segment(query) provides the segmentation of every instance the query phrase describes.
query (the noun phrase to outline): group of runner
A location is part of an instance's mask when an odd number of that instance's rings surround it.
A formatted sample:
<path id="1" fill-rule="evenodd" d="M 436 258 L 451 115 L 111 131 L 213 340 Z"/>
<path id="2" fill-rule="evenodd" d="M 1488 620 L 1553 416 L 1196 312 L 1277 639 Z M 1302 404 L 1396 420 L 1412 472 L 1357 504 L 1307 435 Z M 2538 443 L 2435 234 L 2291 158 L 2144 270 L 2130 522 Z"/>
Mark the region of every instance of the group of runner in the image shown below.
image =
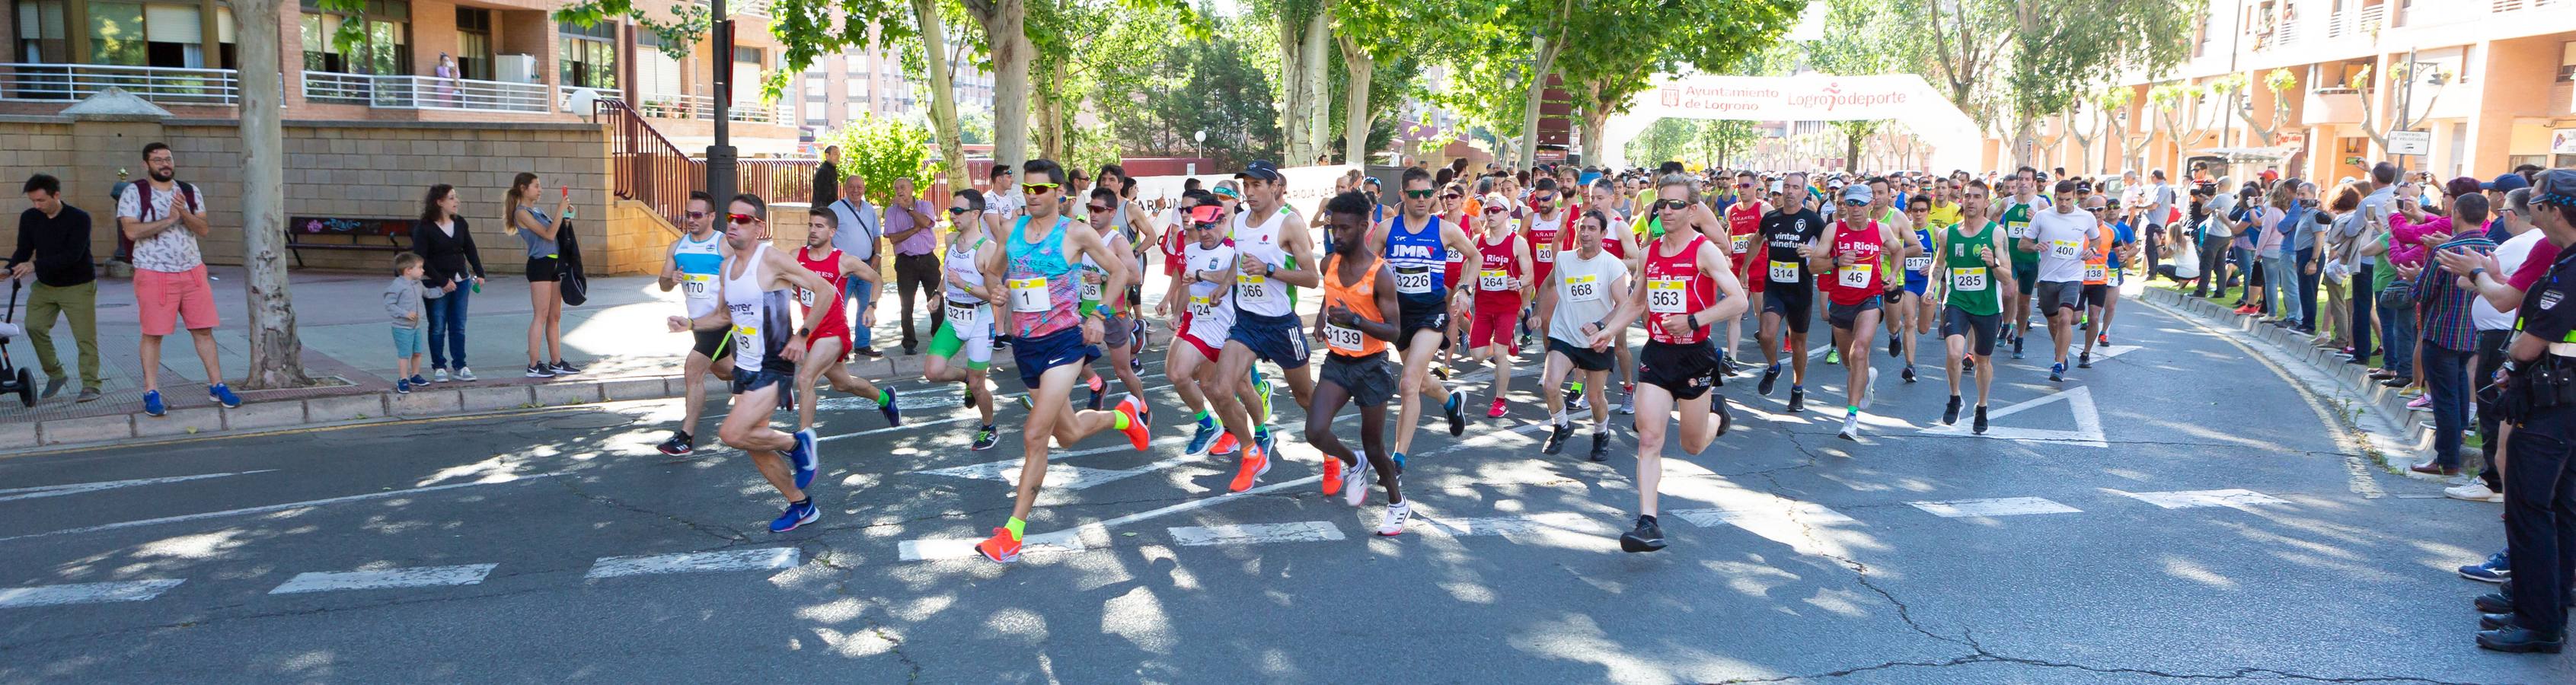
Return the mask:
<path id="1" fill-rule="evenodd" d="M 1568 412 L 1589 410 L 1590 460 L 1607 460 L 1614 373 L 1642 455 L 1661 455 L 1668 440 L 1695 456 L 1732 428 L 1733 415 L 1716 388 L 1744 368 L 1735 361 L 1750 317 L 1762 371 L 1755 393 L 1769 397 L 1786 365 L 1788 414 L 1805 411 L 1809 325 L 1820 296 L 1830 328 L 1826 363 L 1846 366 L 1841 438 L 1856 438 L 1879 375 L 1870 354 L 1882 329 L 1904 382 L 1915 382 L 1915 340 L 1938 324 L 1951 396 L 1940 420 L 1957 423 L 1968 373 L 1977 385 L 1971 430 L 1985 433 L 1995 347 L 2008 340 L 2018 358 L 2035 303 L 2056 348 L 2050 379 L 2062 380 L 2074 325 L 2088 321 L 2081 363 L 2106 335 L 2115 277 L 2135 251 L 2091 189 L 2063 179 L 2039 196 L 2044 178 L 2028 168 L 1994 186 L 1962 175 L 1813 179 L 1806 173 L 1689 175 L 1672 162 L 1655 173 L 1582 179 L 1573 168 L 1469 178 L 1406 168 L 1392 212 L 1376 195 L 1377 181 L 1345 178 L 1311 221 L 1286 203 L 1288 179 L 1270 162 L 1251 162 L 1233 180 L 1187 193 L 1161 224 L 1129 200 L 1123 171 L 1103 169 L 1101 185 L 1079 198 L 1058 163 L 1029 160 L 1007 211 L 982 192 L 961 189 L 950 199 L 942 314 L 922 377 L 961 385 L 961 401 L 980 412 L 973 450 L 997 444 L 990 358 L 1006 345 L 1024 385 L 1023 461 L 1012 515 L 975 548 L 997 563 L 1019 558 L 1050 450 L 1111 430 L 1145 451 L 1153 412 L 1138 374 L 1146 348 L 1140 283 L 1155 252 L 1170 283 L 1152 317 L 1170 324 L 1164 369 L 1188 416 L 1190 455 L 1238 456 L 1228 492 L 1249 492 L 1278 464 L 1272 378 L 1284 378 L 1305 419 L 1304 439 L 1321 453 L 1321 491 L 1361 507 L 1373 480 L 1388 500 L 1377 535 L 1401 535 L 1412 517 L 1399 483 L 1424 407 L 1439 406 L 1452 437 L 1468 430 L 1455 356 L 1490 367 L 1488 418 L 1508 415 L 1514 363 L 1526 346 L 1540 351 L 1539 391 L 1550 431 L 1540 451 L 1557 455 L 1576 432 Z M 816 471 L 815 381 L 875 403 L 891 425 L 903 420 L 894 395 L 845 370 L 851 325 L 838 296 L 847 280 L 875 281 L 872 267 L 831 247 L 832 212 L 813 212 L 804 249 L 787 254 L 770 249 L 765 205 L 749 194 L 731 199 L 718 242 L 710 197 L 690 200 L 687 233 L 674 243 L 661 287 L 683 289 L 688 316 L 671 318 L 672 331 L 696 330 L 684 423 L 662 451 L 687 453 L 706 375 L 730 382 L 735 398 L 718 439 L 745 452 L 790 504 L 770 528 L 784 533 L 818 516 L 805 492 Z M 1656 507 L 1661 460 L 1638 460 L 1638 514 L 1620 544 L 1631 553 L 1664 548 Z M 1357 452 L 1336 437 L 1333 420 L 1355 403 L 1361 418 Z M 1127 394 L 1110 406 L 1095 362 L 1105 355 Z M 771 430 L 768 415 L 784 405 L 799 409 L 796 432 Z M 1322 296 L 1312 321 L 1299 315 L 1300 294 Z M 1073 407 L 1073 388 L 1088 385 L 1089 408 Z"/>

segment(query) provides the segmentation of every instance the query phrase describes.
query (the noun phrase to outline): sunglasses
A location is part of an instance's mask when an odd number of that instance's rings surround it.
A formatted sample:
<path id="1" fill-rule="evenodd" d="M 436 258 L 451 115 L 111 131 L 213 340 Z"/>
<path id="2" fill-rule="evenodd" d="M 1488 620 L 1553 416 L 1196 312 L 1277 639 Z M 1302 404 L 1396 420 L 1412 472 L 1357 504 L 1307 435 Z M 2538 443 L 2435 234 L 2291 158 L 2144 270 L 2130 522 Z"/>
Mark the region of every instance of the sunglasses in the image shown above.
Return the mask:
<path id="1" fill-rule="evenodd" d="M 1485 207 L 1483 210 L 1483 214 L 1504 214 L 1508 209 L 1498 205 Z"/>
<path id="2" fill-rule="evenodd" d="M 1689 202 L 1682 200 L 1663 200 L 1656 203 L 1655 207 L 1660 210 L 1680 210 L 1689 206 Z"/>
<path id="3" fill-rule="evenodd" d="M 1755 187 L 1755 184 L 1751 183 L 1738 183 L 1737 186 L 1739 188 L 1750 188 Z"/>
<path id="4" fill-rule="evenodd" d="M 685 213 L 686 217 L 692 221 L 702 219 L 708 216 L 709 212 L 690 211 Z"/>
<path id="5" fill-rule="evenodd" d="M 961 207 L 952 207 L 947 209 L 947 213 L 952 216 L 958 216 L 973 210 Z"/>
<path id="6" fill-rule="evenodd" d="M 749 214 L 728 214 L 731 223 L 744 225 L 748 225 L 758 221 L 757 217 L 750 215 Z"/>
<path id="7" fill-rule="evenodd" d="M 1851 199 L 1853 200 L 1846 200 L 1845 204 L 1849 206 L 1858 207 L 1870 205 L 1872 202 L 1865 200 Z"/>
<path id="8" fill-rule="evenodd" d="M 1200 222 L 1194 221 L 1191 225 L 1193 229 L 1205 231 L 1213 231 L 1218 229 L 1222 226 L 1221 222 L 1214 221 Z"/>
<path id="9" fill-rule="evenodd" d="M 1112 211 L 1114 207 L 1099 205 L 1086 205 L 1087 209 L 1093 213 L 1104 213 Z"/>
<path id="10" fill-rule="evenodd" d="M 1425 189 L 1427 190 L 1405 190 L 1404 193 L 1406 197 L 1414 199 L 1424 199 L 1433 197 L 1436 191 Z M 1457 197 L 1453 195 L 1451 197 Z"/>
<path id="11" fill-rule="evenodd" d="M 1021 185 L 1024 194 L 1039 195 L 1050 192 L 1062 186 L 1056 183 L 1025 183 Z"/>

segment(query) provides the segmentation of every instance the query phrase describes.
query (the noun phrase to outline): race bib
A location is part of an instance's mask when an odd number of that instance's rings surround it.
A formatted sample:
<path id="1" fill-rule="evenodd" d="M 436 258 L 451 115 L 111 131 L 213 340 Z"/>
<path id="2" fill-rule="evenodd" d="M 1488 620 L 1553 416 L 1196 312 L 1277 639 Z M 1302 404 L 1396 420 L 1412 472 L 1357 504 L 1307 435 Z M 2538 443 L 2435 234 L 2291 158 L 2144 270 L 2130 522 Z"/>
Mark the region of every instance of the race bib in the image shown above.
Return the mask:
<path id="1" fill-rule="evenodd" d="M 1429 267 L 1399 267 L 1395 273 L 1395 281 L 1398 292 L 1404 294 L 1427 294 L 1432 292 L 1434 277 Z"/>
<path id="2" fill-rule="evenodd" d="M 1267 277 L 1242 274 L 1238 274 L 1236 288 L 1238 301 L 1246 305 L 1263 304 L 1271 304 L 1276 294 Z"/>
<path id="3" fill-rule="evenodd" d="M 955 327 L 960 330 L 976 330 L 982 327 L 980 312 L 983 306 L 962 306 L 956 303 L 949 303 L 944 306 L 945 318 Z"/>
<path id="4" fill-rule="evenodd" d="M 1006 280 L 1006 285 L 1009 290 L 1013 311 L 1019 313 L 1034 313 L 1050 311 L 1053 306 L 1049 289 L 1048 279 L 1042 277 Z"/>
<path id="5" fill-rule="evenodd" d="M 1324 328 L 1328 345 L 1333 349 L 1356 353 L 1362 349 L 1362 332 L 1356 329 L 1337 326 L 1327 322 Z"/>
<path id="6" fill-rule="evenodd" d="M 1507 271 L 1487 269 L 1480 272 L 1478 282 L 1481 291 L 1495 292 L 1509 290 L 1511 279 Z"/>
<path id="7" fill-rule="evenodd" d="M 1081 296 L 1084 301 L 1094 302 L 1103 301 L 1103 294 L 1104 283 L 1095 283 L 1087 281 L 1081 282 Z"/>
<path id="8" fill-rule="evenodd" d="M 1873 263 L 1865 262 L 1839 267 L 1836 272 L 1838 285 L 1848 288 L 1862 288 L 1868 285 L 1876 265 Z"/>
<path id="9" fill-rule="evenodd" d="M 1919 273 L 1931 265 L 1932 258 L 1928 256 L 1905 257 L 1904 264 L 1905 271 Z"/>
<path id="10" fill-rule="evenodd" d="M 1540 242 L 1536 244 L 1535 261 L 1543 263 L 1548 263 L 1552 264 L 1555 260 L 1555 247 L 1553 242 Z"/>
<path id="11" fill-rule="evenodd" d="M 803 307 L 810 310 L 814 305 L 816 301 L 814 292 L 800 287 L 796 289 L 796 295 L 797 299 Z"/>
<path id="12" fill-rule="evenodd" d="M 1601 299 L 1598 280 L 1598 275 L 1563 276 L 1562 280 L 1565 287 L 1568 300 L 1578 302 L 1589 302 Z"/>
<path id="13" fill-rule="evenodd" d="M 2009 237 L 2018 239 L 2030 237 L 2027 222 L 2012 222 L 2007 225 Z"/>
<path id="14" fill-rule="evenodd" d="M 1731 251 L 1735 254 L 1741 255 L 1746 253 L 1751 247 L 1752 241 L 1754 236 L 1750 234 L 1732 236 L 1731 243 Z"/>
<path id="15" fill-rule="evenodd" d="M 1955 267 L 1950 269 L 1953 289 L 1961 291 L 1981 291 L 1987 289 L 1987 267 Z"/>
<path id="16" fill-rule="evenodd" d="M 2108 271 L 2107 265 L 2087 264 L 2084 269 L 2083 274 L 2083 280 L 2088 282 L 2099 281 L 2107 281 Z"/>
<path id="17" fill-rule="evenodd" d="M 1189 298 L 1188 308 L 1193 317 L 1205 317 L 1211 315 L 1213 311 L 1213 299 L 1211 295 L 1194 295 Z"/>
<path id="18" fill-rule="evenodd" d="M 764 348 L 757 345 L 759 338 L 759 329 L 756 325 L 738 324 L 733 327 L 734 344 L 738 354 L 745 350 L 764 350 Z"/>
<path id="19" fill-rule="evenodd" d="M 2050 243 L 2050 254 L 2059 259 L 2073 259 L 2079 257 L 2083 245 L 2078 241 L 2070 240 L 2057 240 Z"/>
<path id="20" fill-rule="evenodd" d="M 1794 262 L 1771 260 L 1768 267 L 1769 281 L 1777 283 L 1795 283 L 1799 281 L 1801 272 L 1799 263 Z"/>
<path id="21" fill-rule="evenodd" d="M 713 284 L 714 278 L 712 274 L 683 274 L 680 285 L 685 298 L 695 300 L 711 299 L 714 295 Z"/>
<path id="22" fill-rule="evenodd" d="M 1688 283 L 1685 279 L 1662 278 L 1648 281 L 1648 304 L 1650 312 L 1661 314 L 1681 314 L 1686 312 L 1686 288 Z"/>

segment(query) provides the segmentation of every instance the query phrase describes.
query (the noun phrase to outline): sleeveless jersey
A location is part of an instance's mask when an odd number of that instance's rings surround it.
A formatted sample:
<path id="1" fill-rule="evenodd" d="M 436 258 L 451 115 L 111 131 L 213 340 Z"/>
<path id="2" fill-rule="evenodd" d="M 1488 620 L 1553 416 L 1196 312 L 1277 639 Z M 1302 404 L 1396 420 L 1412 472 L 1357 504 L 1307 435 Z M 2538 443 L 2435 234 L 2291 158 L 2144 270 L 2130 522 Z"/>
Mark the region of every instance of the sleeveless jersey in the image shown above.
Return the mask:
<path id="1" fill-rule="evenodd" d="M 2110 274 L 2109 263 L 2113 245 L 2113 231 L 2105 229 L 2099 233 L 2095 242 L 2097 257 L 2085 261 L 2082 274 L 2082 282 L 2086 285 L 2103 285 L 2108 283 Z"/>
<path id="2" fill-rule="evenodd" d="M 1356 317 L 1374 322 L 1386 323 L 1386 314 L 1379 310 L 1375 296 L 1375 272 L 1361 274 L 1355 284 L 1345 286 L 1340 271 L 1342 259 L 1328 258 L 1323 277 L 1326 311 L 1334 305 L 1349 309 Z M 1333 325 L 1328 318 L 1323 326 L 1329 354 L 1353 358 L 1361 358 L 1379 354 L 1386 349 L 1387 343 L 1370 336 L 1355 328 L 1345 328 Z"/>
<path id="3" fill-rule="evenodd" d="M 1212 347 L 1220 347 L 1228 337 L 1235 321 L 1236 308 L 1231 301 L 1232 287 L 1193 279 L 1188 283 L 1182 330 L 1192 337 Z M 1231 242 L 1221 241 L 1214 247 L 1202 247 L 1198 241 L 1189 241 L 1184 248 L 1182 273 L 1205 271 L 1222 271 L 1237 261 L 1237 251 Z"/>
<path id="4" fill-rule="evenodd" d="M 1446 295 L 1447 285 L 1440 274 L 1449 260 L 1449 252 L 1443 241 L 1440 217 L 1434 215 L 1416 230 L 1408 231 L 1405 217 L 1399 214 L 1391 222 L 1385 241 L 1385 259 L 1394 272 L 1399 299 L 1410 306 L 1440 307 Z"/>
<path id="5" fill-rule="evenodd" d="M 713 314 L 720 305 L 717 279 L 722 266 L 721 234 L 714 234 L 704 241 L 695 240 L 685 234 L 672 244 L 671 260 L 682 275 L 680 286 L 689 318 L 700 318 Z"/>
<path id="6" fill-rule="evenodd" d="M 799 287 L 795 292 L 805 319 L 811 326 L 809 341 L 830 337 L 851 338 L 850 323 L 844 313 L 844 298 L 837 296 L 845 290 L 844 283 L 847 277 L 840 269 L 841 251 L 834 247 L 821 259 L 807 258 L 807 250 L 799 249 L 794 253 L 797 260 L 803 267 L 821 277 L 830 285 L 831 292 L 819 295 Z M 828 303 L 825 313 L 819 317 L 812 311 L 819 300 Z"/>
<path id="7" fill-rule="evenodd" d="M 769 245 L 763 241 L 740 260 L 741 275 L 723 275 L 721 282 L 723 299 L 729 310 L 733 325 L 731 331 L 737 369 L 748 372 L 794 373 L 794 363 L 783 358 L 782 353 L 792 336 L 794 326 L 789 309 L 789 290 L 763 290 L 759 279 L 762 260 Z"/>
<path id="8" fill-rule="evenodd" d="M 1901 266 L 1908 289 L 1919 293 L 1928 282 L 1928 278 L 1924 273 L 1924 269 L 1931 264 L 1933 257 L 1927 252 L 1930 248 L 1930 232 L 1923 228 L 1918 228 L 1913 231 L 1913 240 L 1917 248 L 1925 250 L 1925 253 L 1903 259 Z"/>
<path id="9" fill-rule="evenodd" d="M 1258 225 L 1247 224 L 1245 218 L 1250 212 L 1239 213 L 1234 217 L 1230 243 L 1240 255 L 1250 256 L 1274 269 L 1289 268 L 1280 236 L 1288 212 L 1284 207 L 1272 213 Z M 1293 296 L 1286 288 L 1287 283 L 1261 276 L 1238 271 L 1234 288 L 1235 305 L 1246 313 L 1274 317 L 1293 315 Z"/>
<path id="10" fill-rule="evenodd" d="M 1571 211 L 1561 211 L 1556 219 L 1545 219 L 1533 214 L 1529 220 L 1526 238 L 1532 254 L 1532 273 L 1529 277 L 1532 282 L 1543 282 L 1553 269 L 1561 236 L 1573 234 L 1572 221 L 1575 214 Z"/>
<path id="11" fill-rule="evenodd" d="M 1011 307 L 1013 328 L 1015 337 L 1032 338 L 1055 333 L 1079 325 L 1076 266 L 1064 257 L 1064 233 L 1073 222 L 1058 216 L 1052 229 L 1036 242 L 1030 242 L 1023 236 L 1030 217 L 1022 216 L 1014 224 L 1010 238 L 1006 245 L 1009 254 L 1005 285 Z"/>
<path id="12" fill-rule="evenodd" d="M 1647 297 L 1646 325 L 1652 341 L 1670 344 L 1698 344 L 1709 338 L 1709 326 L 1703 325 L 1693 328 L 1681 336 L 1671 336 L 1662 325 L 1665 319 L 1688 316 L 1713 305 L 1717 299 L 1713 281 L 1702 276 L 1695 260 L 1700 248 L 1708 238 L 1695 234 L 1678 254 L 1667 255 L 1662 240 L 1642 246 L 1646 252 L 1642 275 Z"/>
<path id="13" fill-rule="evenodd" d="M 1473 278 L 1476 309 L 1494 308 L 1517 310 L 1521 304 L 1519 283 L 1523 276 L 1514 252 L 1526 242 L 1517 234 L 1506 234 L 1498 245 L 1482 235 L 1477 241 L 1479 259 Z"/>
<path id="14" fill-rule="evenodd" d="M 2038 253 L 2020 251 L 2018 244 L 2018 240 L 2032 237 L 2030 227 L 2032 216 L 2037 210 L 2037 202 L 2024 203 L 2016 199 L 2007 199 L 2007 208 L 2001 213 L 2001 222 L 2007 233 L 2007 238 L 2013 245 L 2011 251 L 2011 262 L 2018 268 L 2035 266 L 2038 261 Z"/>
<path id="15" fill-rule="evenodd" d="M 1881 225 L 1873 220 L 1864 227 L 1856 227 L 1846 223 L 1839 225 L 1828 256 L 1836 258 L 1830 279 L 1823 280 L 1822 286 L 1833 304 L 1855 305 L 1884 292 L 1885 274 L 1881 255 L 1883 251 Z M 1841 266 L 1839 258 L 1845 255 L 1853 256 L 1853 263 Z"/>
<path id="16" fill-rule="evenodd" d="M 1739 266 L 1751 264 L 1754 260 L 1754 248 L 1759 232 L 1763 207 L 1756 203 L 1738 203 L 1729 207 L 1725 214 L 1730 236 L 1730 251 Z"/>
<path id="17" fill-rule="evenodd" d="M 943 260 L 944 315 L 947 322 L 963 338 L 973 339 L 987 335 L 992 324 L 990 305 L 970 291 L 984 285 L 985 276 L 976 264 L 978 250 L 991 242 L 985 237 L 979 236 L 971 245 L 953 240 Z"/>
<path id="18" fill-rule="evenodd" d="M 1555 308 L 1547 333 L 1551 337 L 1580 347 L 1588 342 L 1579 334 L 1583 327 L 1608 317 L 1617 303 L 1615 298 L 1625 295 L 1625 291 L 1612 290 L 1619 278 L 1627 275 L 1626 263 L 1604 251 L 1586 260 L 1579 251 L 1565 255 L 1554 275 Z"/>
<path id="19" fill-rule="evenodd" d="M 1991 247 L 1994 231 L 2001 229 L 1995 222 L 1988 221 L 1975 235 L 1966 234 L 1962 224 L 1954 224 L 1948 228 L 1943 242 L 1944 250 L 1938 257 L 1940 261 L 1940 274 L 1947 279 L 1947 305 L 1958 308 L 1970 315 L 1987 316 L 2000 314 L 1999 285 L 1990 269 L 1978 253 L 1979 247 Z"/>

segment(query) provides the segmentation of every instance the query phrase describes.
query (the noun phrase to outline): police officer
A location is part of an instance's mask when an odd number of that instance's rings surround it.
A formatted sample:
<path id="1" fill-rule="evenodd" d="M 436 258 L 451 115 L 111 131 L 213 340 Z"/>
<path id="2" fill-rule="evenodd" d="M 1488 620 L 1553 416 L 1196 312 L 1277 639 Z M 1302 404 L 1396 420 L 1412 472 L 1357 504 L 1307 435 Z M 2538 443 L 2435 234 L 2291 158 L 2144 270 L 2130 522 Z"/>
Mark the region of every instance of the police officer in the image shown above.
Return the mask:
<path id="1" fill-rule="evenodd" d="M 2559 169 L 2541 173 L 2532 192 L 2530 221 L 2562 252 L 2525 298 L 2520 333 L 2513 338 L 2496 379 L 2505 392 L 2503 404 L 2514 426 L 2503 471 L 2508 549 L 2513 558 L 2514 580 L 2499 592 L 2478 598 L 2482 630 L 2475 638 L 2481 648 L 2510 652 L 2560 652 L 2567 622 L 2570 570 L 2576 568 L 2576 469 L 2570 469 L 2576 454 L 2576 249 L 2566 249 L 2576 244 L 2576 170 Z"/>

